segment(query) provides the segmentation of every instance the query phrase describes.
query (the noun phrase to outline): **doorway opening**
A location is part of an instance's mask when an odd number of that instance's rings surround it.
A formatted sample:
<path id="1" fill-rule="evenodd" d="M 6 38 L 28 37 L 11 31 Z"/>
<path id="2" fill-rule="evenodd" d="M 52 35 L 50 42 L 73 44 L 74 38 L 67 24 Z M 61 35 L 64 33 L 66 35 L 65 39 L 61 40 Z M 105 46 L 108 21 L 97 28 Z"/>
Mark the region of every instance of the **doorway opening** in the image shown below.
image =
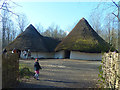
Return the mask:
<path id="1" fill-rule="evenodd" d="M 69 59 L 70 57 L 70 51 L 66 50 L 65 53 L 65 59 Z"/>

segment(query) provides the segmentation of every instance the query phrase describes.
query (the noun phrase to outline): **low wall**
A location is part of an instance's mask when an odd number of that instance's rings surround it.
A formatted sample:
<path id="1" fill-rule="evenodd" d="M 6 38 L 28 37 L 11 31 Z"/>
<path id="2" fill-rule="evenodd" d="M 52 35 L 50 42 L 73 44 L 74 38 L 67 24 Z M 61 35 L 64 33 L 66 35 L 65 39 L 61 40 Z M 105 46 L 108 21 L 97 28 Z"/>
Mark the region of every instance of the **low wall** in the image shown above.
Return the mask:
<path id="1" fill-rule="evenodd" d="M 7 88 L 14 87 L 18 84 L 19 70 L 19 60 L 18 59 L 19 55 L 17 54 L 10 53 L 6 53 L 2 55 L 2 88 Z"/>
<path id="2" fill-rule="evenodd" d="M 105 85 L 104 83 L 105 87 L 106 88 L 119 88 L 120 90 L 120 76 L 119 78 L 120 74 L 120 68 L 119 64 L 120 66 L 119 58 L 119 54 L 115 52 L 108 52 L 110 53 L 106 53 L 103 55 L 102 62 L 103 77 L 104 79 L 105 77 Z"/>

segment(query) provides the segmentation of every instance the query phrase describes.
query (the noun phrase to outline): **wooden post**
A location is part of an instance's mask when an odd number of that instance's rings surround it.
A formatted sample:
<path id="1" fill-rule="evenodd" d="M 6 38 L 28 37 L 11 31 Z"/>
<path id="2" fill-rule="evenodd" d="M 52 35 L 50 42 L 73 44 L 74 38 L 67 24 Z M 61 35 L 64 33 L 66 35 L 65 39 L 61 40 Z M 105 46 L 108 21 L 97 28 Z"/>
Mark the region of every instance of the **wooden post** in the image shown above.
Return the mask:
<path id="1" fill-rule="evenodd" d="M 2 90 L 2 30 L 0 30 L 0 90 Z M 0 21 L 2 19 L 0 16 Z M 0 23 L 0 28 L 1 26 L 1 21 Z"/>
<path id="2" fill-rule="evenodd" d="M 120 77 L 120 0 L 118 3 L 118 52 L 119 50 L 118 57 L 118 74 Z M 118 89 L 120 89 L 120 78 L 118 81 L 118 86 L 119 84 Z"/>
<path id="3" fill-rule="evenodd" d="M 2 90 L 2 43 L 1 43 L 2 42 L 0 38 L 0 90 Z M 0 33 L 1 34 L 1 33 Z M 0 37 L 1 38 L 1 37 Z"/>

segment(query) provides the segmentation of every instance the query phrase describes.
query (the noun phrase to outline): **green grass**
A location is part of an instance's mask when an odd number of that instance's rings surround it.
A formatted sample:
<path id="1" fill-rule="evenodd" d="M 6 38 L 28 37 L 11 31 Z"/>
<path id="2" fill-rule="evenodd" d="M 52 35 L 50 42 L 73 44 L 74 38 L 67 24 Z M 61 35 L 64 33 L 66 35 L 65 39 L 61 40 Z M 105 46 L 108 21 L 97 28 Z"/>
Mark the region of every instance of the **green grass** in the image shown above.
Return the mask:
<path id="1" fill-rule="evenodd" d="M 20 78 L 24 78 L 29 79 L 31 75 L 32 77 L 34 74 L 34 72 L 25 64 L 19 64 L 19 74 Z"/>

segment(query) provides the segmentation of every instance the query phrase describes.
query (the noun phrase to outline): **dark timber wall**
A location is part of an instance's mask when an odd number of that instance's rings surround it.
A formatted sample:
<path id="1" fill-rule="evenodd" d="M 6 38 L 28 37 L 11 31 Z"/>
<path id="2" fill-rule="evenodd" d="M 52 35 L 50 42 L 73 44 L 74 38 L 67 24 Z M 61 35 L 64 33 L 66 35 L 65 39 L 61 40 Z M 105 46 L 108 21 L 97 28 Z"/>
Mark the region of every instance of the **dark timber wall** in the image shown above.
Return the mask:
<path id="1" fill-rule="evenodd" d="M 2 88 L 7 88 L 14 87 L 18 84 L 19 70 L 19 60 L 18 55 L 16 52 L 15 54 L 11 53 L 6 53 L 2 55 Z"/>

